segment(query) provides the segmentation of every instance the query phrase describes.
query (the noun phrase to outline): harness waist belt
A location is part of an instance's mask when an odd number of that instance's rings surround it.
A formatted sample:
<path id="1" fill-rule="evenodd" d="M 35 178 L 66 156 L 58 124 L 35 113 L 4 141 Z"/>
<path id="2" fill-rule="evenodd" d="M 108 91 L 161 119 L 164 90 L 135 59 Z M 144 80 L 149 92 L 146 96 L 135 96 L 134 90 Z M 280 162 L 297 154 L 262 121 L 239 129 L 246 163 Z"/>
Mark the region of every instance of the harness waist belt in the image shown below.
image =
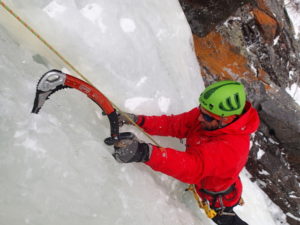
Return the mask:
<path id="1" fill-rule="evenodd" d="M 230 186 L 230 187 L 223 191 L 217 192 L 210 191 L 205 189 L 200 189 L 200 191 L 206 194 L 210 195 L 214 197 L 215 196 L 223 196 L 228 194 L 232 192 L 235 188 L 235 182 L 234 184 Z"/>

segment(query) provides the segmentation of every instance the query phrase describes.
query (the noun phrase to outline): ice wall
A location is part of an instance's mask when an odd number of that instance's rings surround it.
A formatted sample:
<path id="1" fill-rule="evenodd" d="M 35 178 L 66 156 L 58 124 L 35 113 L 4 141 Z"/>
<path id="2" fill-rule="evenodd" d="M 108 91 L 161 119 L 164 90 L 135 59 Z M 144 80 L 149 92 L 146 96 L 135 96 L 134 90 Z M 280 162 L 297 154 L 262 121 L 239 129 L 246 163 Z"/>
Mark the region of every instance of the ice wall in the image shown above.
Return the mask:
<path id="1" fill-rule="evenodd" d="M 38 116 L 30 114 L 35 92 L 35 86 L 40 76 L 49 69 L 66 69 L 63 63 L 1 8 L 0 13 L 0 145 L 0 224 L 18 225 L 22 224 L 47 225 L 60 224 L 69 225 L 95 224 L 146 225 L 212 224 L 198 208 L 191 194 L 183 191 L 187 186 L 167 176 L 151 171 L 145 164 L 118 164 L 111 156 L 112 149 L 103 144 L 103 139 L 109 135 L 109 126 L 107 118 L 103 117 L 99 108 L 82 94 L 74 90 L 67 90 L 56 93 L 45 105 Z M 91 80 L 93 84 L 123 110 L 148 114 L 177 113 L 185 111 L 197 105 L 198 96 L 203 87 L 198 64 L 193 51 L 192 38 L 189 27 L 177 1 L 171 0 L 162 1 L 158 0 L 63 0 L 16 0 L 5 2 L 76 67 Z M 261 191 L 243 175 L 248 205 L 237 210 L 251 224 L 271 225 L 281 220 L 280 210 L 272 205 Z M 162 145 L 184 149 L 178 140 L 154 137 Z M 148 141 L 141 133 L 132 128 L 124 129 L 137 133 L 140 138 Z M 260 208 L 254 207 L 260 202 Z"/>

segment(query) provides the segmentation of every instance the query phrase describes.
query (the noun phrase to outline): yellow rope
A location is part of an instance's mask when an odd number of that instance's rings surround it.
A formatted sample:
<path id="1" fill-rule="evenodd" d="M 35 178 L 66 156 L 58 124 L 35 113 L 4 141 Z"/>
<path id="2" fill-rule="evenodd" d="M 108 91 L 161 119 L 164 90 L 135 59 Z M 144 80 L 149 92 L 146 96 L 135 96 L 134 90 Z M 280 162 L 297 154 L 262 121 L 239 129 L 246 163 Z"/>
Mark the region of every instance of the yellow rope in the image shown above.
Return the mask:
<path id="1" fill-rule="evenodd" d="M 40 35 L 23 20 L 11 9 L 2 1 L 1 0 L 1 5 L 14 17 L 25 27 L 34 35 L 44 44 L 56 55 L 68 66 L 74 71 L 83 79 L 88 83 L 91 84 L 91 82 L 79 71 L 67 60 L 53 47 Z"/>
<path id="2" fill-rule="evenodd" d="M 32 28 L 22 19 L 10 8 L 2 1 L 0 3 L 6 11 L 19 21 L 22 25 L 26 28 L 44 44 L 56 55 L 70 68 L 75 72 L 84 80 L 91 85 L 93 84 L 88 80 L 86 76 L 85 76 L 78 70 L 64 57 L 51 45 L 40 35 Z M 160 147 L 158 143 L 148 134 L 140 127 L 125 114 L 127 113 L 123 113 L 114 103 L 109 100 L 110 102 L 114 107 L 117 110 L 123 115 L 136 127 L 146 136 L 157 146 Z"/>

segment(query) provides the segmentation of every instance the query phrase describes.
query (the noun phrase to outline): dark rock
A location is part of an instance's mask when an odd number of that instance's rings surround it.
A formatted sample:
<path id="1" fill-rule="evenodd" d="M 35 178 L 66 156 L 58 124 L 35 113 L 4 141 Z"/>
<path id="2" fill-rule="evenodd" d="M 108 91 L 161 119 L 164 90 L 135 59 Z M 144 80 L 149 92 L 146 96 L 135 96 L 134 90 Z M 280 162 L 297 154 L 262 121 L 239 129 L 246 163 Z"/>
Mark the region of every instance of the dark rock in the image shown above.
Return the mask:
<path id="1" fill-rule="evenodd" d="M 268 0 L 238 1 L 224 0 L 220 1 L 180 0 L 181 4 L 194 35 L 195 51 L 198 59 L 205 84 L 209 84 L 217 80 L 230 79 L 241 81 L 246 87 L 249 99 L 259 112 L 261 123 L 259 130 L 254 138 L 247 168 L 255 178 L 253 178 L 270 197 L 287 215 L 288 223 L 293 224 L 300 224 L 291 215 L 300 218 L 300 129 L 300 108 L 285 90 L 289 86 L 294 83 L 299 83 L 300 75 L 300 63 L 299 59 L 300 51 L 299 41 L 295 40 L 293 28 L 285 10 L 283 1 Z"/>
<path id="2" fill-rule="evenodd" d="M 279 88 L 278 92 L 274 93 L 272 97 L 260 103 L 261 108 L 260 115 L 261 119 L 267 124 L 271 132 L 271 134 L 277 137 L 282 145 L 289 149 L 289 154 L 295 159 L 300 159 L 300 113 L 300 108 L 286 92 Z M 292 166 L 296 168 L 300 171 L 300 160 L 297 164 L 291 163 Z"/>
<path id="3" fill-rule="evenodd" d="M 251 0 L 238 1 L 232 0 L 221 0 L 217 1 L 211 0 L 179 0 L 180 3 L 185 13 L 187 19 L 192 29 L 193 33 L 201 37 L 205 36 L 208 33 L 215 28 L 215 26 L 223 22 L 231 15 L 241 6 L 245 4 Z"/>
<path id="4" fill-rule="evenodd" d="M 271 131 L 263 121 L 260 127 L 260 132 L 257 132 L 253 140 L 253 146 L 250 152 L 250 156 L 246 168 L 254 176 L 253 181 L 256 181 L 257 183 L 276 204 L 280 206 L 283 211 L 287 212 L 296 217 L 299 217 L 300 205 L 300 200 L 299 196 L 300 190 L 299 184 L 300 180 L 299 174 L 289 166 L 286 150 L 281 145 L 274 135 L 271 134 L 265 135 Z M 290 217 L 286 217 L 290 225 L 298 224 L 300 222 Z"/>

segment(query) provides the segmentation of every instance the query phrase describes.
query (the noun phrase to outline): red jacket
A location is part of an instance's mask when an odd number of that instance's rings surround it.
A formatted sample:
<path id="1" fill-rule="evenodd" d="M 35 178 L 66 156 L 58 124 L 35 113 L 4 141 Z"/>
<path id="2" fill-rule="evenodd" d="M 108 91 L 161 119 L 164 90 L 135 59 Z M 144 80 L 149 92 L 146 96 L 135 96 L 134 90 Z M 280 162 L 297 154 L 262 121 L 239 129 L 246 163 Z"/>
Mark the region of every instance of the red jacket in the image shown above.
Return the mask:
<path id="1" fill-rule="evenodd" d="M 145 163 L 154 170 L 164 173 L 186 183 L 195 184 L 199 195 L 204 199 L 212 201 L 212 197 L 199 191 L 201 189 L 218 192 L 228 189 L 231 185 L 235 184 L 235 190 L 222 198 L 225 206 L 233 206 L 239 201 L 242 190 L 242 185 L 239 178 L 239 174 L 247 161 L 250 145 L 250 134 L 256 131 L 259 125 L 259 119 L 257 111 L 247 102 L 245 108 L 245 113 L 238 118 L 235 122 L 223 128 L 212 131 L 206 131 L 201 128 L 198 119 L 200 112 L 197 107 L 188 112 L 181 114 L 168 116 L 164 115 L 160 116 L 144 116 L 142 127 L 146 132 L 152 135 L 169 136 L 180 138 L 186 138 L 186 151 L 184 152 L 169 148 L 159 148 L 154 145 L 150 160 Z M 218 200 L 215 207 L 220 207 Z"/>

